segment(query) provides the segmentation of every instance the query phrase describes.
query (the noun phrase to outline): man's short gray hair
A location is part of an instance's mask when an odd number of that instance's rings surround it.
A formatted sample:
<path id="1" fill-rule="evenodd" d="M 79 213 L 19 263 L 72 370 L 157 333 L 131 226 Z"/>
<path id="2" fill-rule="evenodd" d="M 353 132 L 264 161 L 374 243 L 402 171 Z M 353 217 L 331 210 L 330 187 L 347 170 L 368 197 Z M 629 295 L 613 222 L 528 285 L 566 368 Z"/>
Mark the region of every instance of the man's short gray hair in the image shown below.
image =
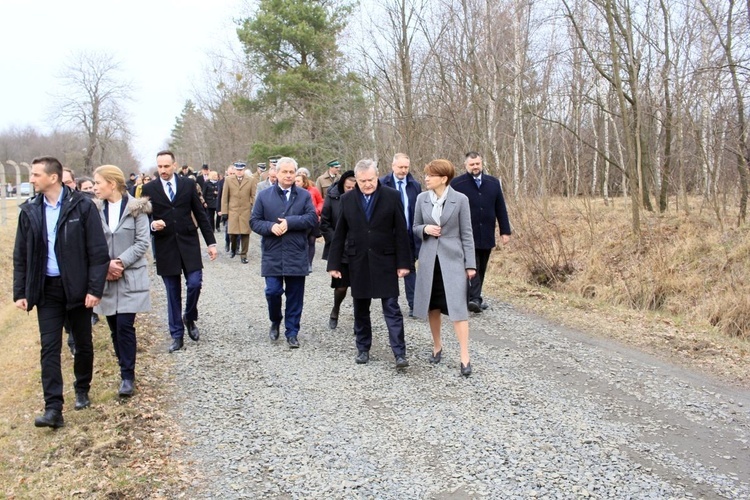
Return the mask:
<path id="1" fill-rule="evenodd" d="M 304 167 L 301 167 L 297 169 L 297 174 L 299 175 L 303 175 L 306 177 L 310 178 L 310 172 L 308 169 Z"/>
<path id="2" fill-rule="evenodd" d="M 276 163 L 276 167 L 277 171 L 279 170 L 282 164 L 286 163 L 290 163 L 294 166 L 295 172 L 297 171 L 298 167 L 296 160 L 290 157 L 280 157 Z"/>
<path id="3" fill-rule="evenodd" d="M 362 159 L 357 162 L 354 168 L 355 175 L 359 173 L 367 171 L 374 168 L 377 172 L 377 163 L 374 159 L 365 158 L 367 159 Z"/>

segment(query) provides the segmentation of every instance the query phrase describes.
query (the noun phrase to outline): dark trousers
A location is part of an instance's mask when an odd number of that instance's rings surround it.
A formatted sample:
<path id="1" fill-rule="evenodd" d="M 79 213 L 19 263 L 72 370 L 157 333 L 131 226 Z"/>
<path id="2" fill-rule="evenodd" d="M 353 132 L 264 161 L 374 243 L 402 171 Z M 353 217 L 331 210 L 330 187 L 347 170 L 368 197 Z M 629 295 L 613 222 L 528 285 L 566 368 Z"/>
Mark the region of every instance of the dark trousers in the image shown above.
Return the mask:
<path id="1" fill-rule="evenodd" d="M 406 351 L 403 320 L 403 316 L 399 306 L 397 296 L 392 298 L 382 298 L 381 300 L 384 318 L 388 329 L 390 346 L 395 356 L 405 356 Z M 356 345 L 359 352 L 370 350 L 372 342 L 372 330 L 370 314 L 371 298 L 353 298 L 354 326 L 354 332 L 356 336 Z"/>
<path id="2" fill-rule="evenodd" d="M 214 208 L 209 208 L 211 207 L 207 208 L 206 207 L 206 211 L 213 231 L 216 231 L 217 225 L 219 220 L 216 215 L 217 210 Z"/>
<path id="3" fill-rule="evenodd" d="M 308 237 L 308 262 L 310 270 L 312 270 L 312 263 L 314 259 L 316 248 L 316 242 L 317 238 L 311 233 Z"/>
<path id="4" fill-rule="evenodd" d="M 475 254 L 477 269 L 477 274 L 473 279 L 469 281 L 469 301 L 480 304 L 483 302 L 482 295 L 482 288 L 488 263 L 492 250 L 490 249 L 475 249 Z"/>
<path id="5" fill-rule="evenodd" d="M 235 252 L 240 254 L 241 257 L 246 257 L 248 251 L 249 245 L 249 234 L 230 234 L 231 242 L 231 250 Z"/>
<path id="6" fill-rule="evenodd" d="M 166 289 L 168 313 L 168 318 L 171 338 L 182 338 L 184 335 L 184 324 L 181 315 L 181 275 L 162 276 Z M 202 268 L 191 272 L 184 273 L 186 284 L 186 301 L 184 315 L 186 321 L 196 321 L 198 318 L 198 311 L 197 306 L 202 286 Z"/>
<path id="7" fill-rule="evenodd" d="M 228 232 L 228 223 L 225 223 L 225 238 L 226 248 L 230 248 L 230 244 L 234 246 L 235 250 L 236 248 L 236 241 L 237 235 L 230 235 Z"/>
<path id="8" fill-rule="evenodd" d="M 268 306 L 269 318 L 272 323 L 280 323 L 283 318 L 284 320 L 286 338 L 296 337 L 299 333 L 301 316 L 303 308 L 303 304 L 305 284 L 305 276 L 270 276 L 265 278 L 266 285 L 265 293 Z M 286 295 L 285 318 L 281 313 L 282 302 L 282 295 Z"/>
<path id="9" fill-rule="evenodd" d="M 135 380 L 134 372 L 136 359 L 136 351 L 137 347 L 134 323 L 136 317 L 135 313 L 120 313 L 106 317 L 110 330 L 113 345 L 119 363 L 122 380 Z"/>
<path id="10" fill-rule="evenodd" d="M 64 402 L 63 393 L 63 378 L 61 370 L 61 354 L 64 323 L 69 320 L 76 347 L 76 354 L 74 358 L 75 391 L 88 393 L 92 379 L 94 354 L 92 341 L 91 310 L 81 306 L 68 310 L 67 301 L 61 279 L 47 277 L 45 281 L 44 296 L 41 304 L 37 305 L 37 312 L 41 345 L 41 377 L 46 409 L 54 409 L 62 411 Z"/>

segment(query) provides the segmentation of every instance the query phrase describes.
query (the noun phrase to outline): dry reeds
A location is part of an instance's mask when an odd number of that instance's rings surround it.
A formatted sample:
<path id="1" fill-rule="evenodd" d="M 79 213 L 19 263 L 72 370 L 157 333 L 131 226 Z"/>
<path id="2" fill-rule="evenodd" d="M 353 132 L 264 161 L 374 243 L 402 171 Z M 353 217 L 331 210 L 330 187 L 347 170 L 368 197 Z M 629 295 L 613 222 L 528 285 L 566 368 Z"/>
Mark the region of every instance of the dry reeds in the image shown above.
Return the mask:
<path id="1" fill-rule="evenodd" d="M 639 310 L 656 311 L 715 326 L 727 335 L 750 339 L 750 245 L 747 228 L 730 228 L 717 222 L 714 214 L 697 212 L 661 214 L 642 212 L 641 237 L 632 235 L 629 203 L 623 199 L 605 205 L 601 200 L 579 199 L 557 199 L 544 201 L 524 200 L 510 208 L 514 232 L 513 251 L 503 252 L 500 272 L 518 280 L 589 299 Z"/>

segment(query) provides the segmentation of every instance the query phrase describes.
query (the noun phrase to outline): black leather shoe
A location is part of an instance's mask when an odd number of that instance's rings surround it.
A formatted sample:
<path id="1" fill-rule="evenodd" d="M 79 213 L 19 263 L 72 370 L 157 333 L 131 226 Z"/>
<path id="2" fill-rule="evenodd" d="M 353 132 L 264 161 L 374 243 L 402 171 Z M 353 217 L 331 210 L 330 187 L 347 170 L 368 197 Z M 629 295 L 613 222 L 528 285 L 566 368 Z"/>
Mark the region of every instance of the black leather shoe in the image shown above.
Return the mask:
<path id="1" fill-rule="evenodd" d="M 463 376 L 467 377 L 471 375 L 472 371 L 471 363 L 470 362 L 465 365 L 465 367 L 461 362 L 460 372 Z"/>
<path id="2" fill-rule="evenodd" d="M 244 264 L 248 264 L 248 259 L 246 258 L 241 258 L 241 263 Z"/>
<path id="3" fill-rule="evenodd" d="M 87 392 L 80 392 L 76 394 L 74 410 L 80 410 L 90 407 L 91 403 Z"/>
<path id="4" fill-rule="evenodd" d="M 200 335 L 199 330 L 194 321 L 186 321 L 183 315 L 183 321 L 186 327 L 189 337 L 194 341 L 199 341 Z"/>
<path id="5" fill-rule="evenodd" d="M 230 254 L 230 258 L 234 258 L 236 255 L 236 251 L 232 250 Z"/>
<path id="6" fill-rule="evenodd" d="M 483 310 L 487 310 L 489 307 L 488 303 L 482 302 L 480 306 L 481 309 Z"/>
<path id="7" fill-rule="evenodd" d="M 280 334 L 279 329 L 279 323 L 272 323 L 270 328 L 269 331 L 269 338 L 274 341 L 278 339 Z"/>
<path id="8" fill-rule="evenodd" d="M 480 313 L 482 312 L 481 305 L 477 302 L 473 301 L 469 301 L 468 304 L 468 310 L 475 313 Z"/>
<path id="9" fill-rule="evenodd" d="M 360 351 L 354 361 L 358 364 L 367 364 L 369 361 L 369 352 L 365 351 Z"/>
<path id="10" fill-rule="evenodd" d="M 328 327 L 329 325 L 329 329 L 333 330 L 337 328 L 338 322 L 338 318 L 333 318 L 332 316 L 330 319 L 329 317 L 329 322 Z"/>
<path id="11" fill-rule="evenodd" d="M 440 362 L 442 358 L 442 349 L 435 353 L 431 354 L 430 359 L 429 358 L 430 363 L 436 364 L 440 363 Z"/>
<path id="12" fill-rule="evenodd" d="M 174 338 L 169 348 L 169 353 L 172 353 L 179 350 L 183 348 L 183 338 L 182 337 L 178 338 Z"/>
<path id="13" fill-rule="evenodd" d="M 134 391 L 134 380 L 122 379 L 118 392 L 119 397 L 129 397 L 133 395 Z"/>
<path id="14" fill-rule="evenodd" d="M 403 356 L 397 356 L 395 360 L 396 366 L 396 368 L 400 369 L 405 368 L 409 366 L 409 363 L 407 359 Z"/>
<path id="15" fill-rule="evenodd" d="M 42 416 L 36 417 L 34 423 L 35 427 L 50 427 L 54 429 L 59 428 L 64 426 L 64 419 L 61 411 L 53 409 L 47 409 Z"/>
<path id="16" fill-rule="evenodd" d="M 300 345 L 296 336 L 292 337 L 287 338 L 287 342 L 290 348 L 295 349 L 300 347 Z"/>

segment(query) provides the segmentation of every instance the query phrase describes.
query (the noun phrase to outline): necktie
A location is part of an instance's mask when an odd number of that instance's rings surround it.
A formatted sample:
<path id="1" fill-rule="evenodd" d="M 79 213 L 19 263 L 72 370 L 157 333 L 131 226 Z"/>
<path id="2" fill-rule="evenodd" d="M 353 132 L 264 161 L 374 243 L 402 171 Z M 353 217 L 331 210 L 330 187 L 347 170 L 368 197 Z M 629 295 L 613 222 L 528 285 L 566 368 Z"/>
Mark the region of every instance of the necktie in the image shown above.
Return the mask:
<path id="1" fill-rule="evenodd" d="M 289 200 L 289 189 L 284 189 L 286 190 L 283 190 L 285 204 L 288 204 Z"/>
<path id="2" fill-rule="evenodd" d="M 398 180 L 398 189 L 400 193 L 404 209 L 404 214 L 406 219 L 407 225 L 409 224 L 408 207 L 408 200 L 403 186 L 404 182 L 403 180 Z"/>
<path id="3" fill-rule="evenodd" d="M 171 182 L 167 182 L 167 186 L 169 195 L 170 201 L 174 201 L 173 200 L 175 196 L 174 190 L 173 190 Z"/>
<path id="4" fill-rule="evenodd" d="M 478 177 L 474 179 L 478 189 L 479 188 L 481 187 L 481 178 L 478 178 Z"/>

